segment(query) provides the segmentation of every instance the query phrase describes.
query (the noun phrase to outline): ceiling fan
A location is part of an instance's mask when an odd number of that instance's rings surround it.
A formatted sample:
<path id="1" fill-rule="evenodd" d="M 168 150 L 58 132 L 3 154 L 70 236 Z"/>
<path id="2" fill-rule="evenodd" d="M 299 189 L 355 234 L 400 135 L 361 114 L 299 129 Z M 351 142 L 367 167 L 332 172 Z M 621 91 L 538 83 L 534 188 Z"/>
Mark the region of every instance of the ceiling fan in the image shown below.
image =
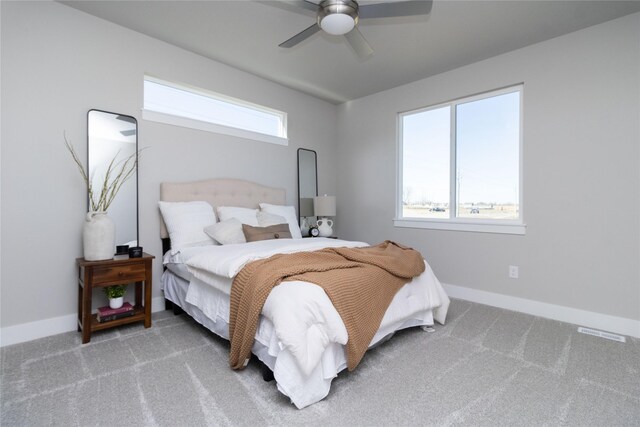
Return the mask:
<path id="1" fill-rule="evenodd" d="M 334 35 L 343 35 L 359 57 L 364 59 L 372 54 L 373 50 L 358 29 L 358 23 L 360 19 L 395 17 L 428 14 L 432 7 L 432 0 L 404 1 L 369 4 L 360 6 L 356 0 L 323 0 L 319 4 L 306 0 L 297 0 L 294 4 L 317 13 L 317 22 L 279 45 L 280 47 L 287 48 L 293 47 L 321 30 Z"/>

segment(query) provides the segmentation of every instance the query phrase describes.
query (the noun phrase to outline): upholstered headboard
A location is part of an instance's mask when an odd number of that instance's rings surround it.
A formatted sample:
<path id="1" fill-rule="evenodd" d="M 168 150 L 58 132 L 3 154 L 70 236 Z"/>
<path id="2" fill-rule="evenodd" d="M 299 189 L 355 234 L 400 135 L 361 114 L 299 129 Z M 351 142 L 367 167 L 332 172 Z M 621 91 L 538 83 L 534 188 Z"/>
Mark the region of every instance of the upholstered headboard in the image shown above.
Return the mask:
<path id="1" fill-rule="evenodd" d="M 210 179 L 210 180 L 176 183 L 161 183 L 160 190 L 160 200 L 172 202 L 199 201 L 206 201 L 214 207 L 226 206 L 257 208 L 261 202 L 273 204 L 282 205 L 286 204 L 286 191 L 283 189 L 264 186 L 253 182 L 236 179 Z M 164 221 L 161 216 L 160 221 L 160 236 L 163 240 L 169 237 Z"/>

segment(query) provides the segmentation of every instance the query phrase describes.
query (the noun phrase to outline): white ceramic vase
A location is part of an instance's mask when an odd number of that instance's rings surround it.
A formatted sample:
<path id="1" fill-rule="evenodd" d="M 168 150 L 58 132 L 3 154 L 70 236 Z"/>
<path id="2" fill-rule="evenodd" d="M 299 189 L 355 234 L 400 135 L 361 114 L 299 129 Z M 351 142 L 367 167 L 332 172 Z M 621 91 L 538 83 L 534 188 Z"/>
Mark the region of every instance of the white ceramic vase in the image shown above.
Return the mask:
<path id="1" fill-rule="evenodd" d="M 329 237 L 333 234 L 333 230 L 332 228 L 333 224 L 332 220 L 326 218 L 322 218 L 322 219 L 317 221 L 317 224 L 319 232 L 319 236 L 322 237 Z"/>
<path id="2" fill-rule="evenodd" d="M 309 223 L 307 218 L 303 216 L 300 227 L 301 233 L 302 236 L 305 237 L 309 236 Z"/>
<path id="3" fill-rule="evenodd" d="M 109 300 L 109 304 L 110 308 L 115 309 L 117 309 L 123 306 L 124 298 L 125 297 L 119 297 L 115 298 L 110 298 Z"/>
<path id="4" fill-rule="evenodd" d="M 83 238 L 84 256 L 85 260 L 90 261 L 113 259 L 115 251 L 115 225 L 112 219 L 108 216 L 106 212 L 88 212 L 86 216 L 86 220 L 83 227 Z"/>

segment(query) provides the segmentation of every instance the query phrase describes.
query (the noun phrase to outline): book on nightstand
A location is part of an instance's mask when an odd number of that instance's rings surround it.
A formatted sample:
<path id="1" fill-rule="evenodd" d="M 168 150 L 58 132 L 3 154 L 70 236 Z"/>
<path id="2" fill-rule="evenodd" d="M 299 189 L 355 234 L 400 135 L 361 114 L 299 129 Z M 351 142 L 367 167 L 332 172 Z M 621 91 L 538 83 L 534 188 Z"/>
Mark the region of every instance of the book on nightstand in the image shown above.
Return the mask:
<path id="1" fill-rule="evenodd" d="M 97 318 L 98 322 L 102 322 L 109 321 L 131 316 L 134 314 L 134 308 L 129 302 L 125 302 L 121 308 L 113 309 L 108 306 L 101 307 L 97 309 Z"/>
<path id="2" fill-rule="evenodd" d="M 132 311 L 123 312 L 123 313 L 116 314 L 105 316 L 98 316 L 98 319 L 97 319 L 99 323 L 115 320 L 132 316 L 136 313 L 132 309 Z"/>

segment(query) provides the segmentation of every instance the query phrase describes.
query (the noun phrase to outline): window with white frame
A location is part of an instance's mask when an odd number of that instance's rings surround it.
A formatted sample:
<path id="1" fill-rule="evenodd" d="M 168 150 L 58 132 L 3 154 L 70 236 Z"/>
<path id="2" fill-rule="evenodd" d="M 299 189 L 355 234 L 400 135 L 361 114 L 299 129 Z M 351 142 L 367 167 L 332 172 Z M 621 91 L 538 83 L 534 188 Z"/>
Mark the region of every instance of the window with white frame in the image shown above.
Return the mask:
<path id="1" fill-rule="evenodd" d="M 399 166 L 396 226 L 520 234 L 525 234 L 522 213 L 522 170 L 521 166 L 522 140 L 522 85 L 511 87 L 399 114 Z"/>
<path id="2" fill-rule="evenodd" d="M 283 145 L 287 145 L 287 117 L 286 113 L 262 106 L 202 89 L 195 88 L 161 80 L 148 76 L 144 76 L 144 101 L 143 118 L 147 120 L 214 132 Z"/>

